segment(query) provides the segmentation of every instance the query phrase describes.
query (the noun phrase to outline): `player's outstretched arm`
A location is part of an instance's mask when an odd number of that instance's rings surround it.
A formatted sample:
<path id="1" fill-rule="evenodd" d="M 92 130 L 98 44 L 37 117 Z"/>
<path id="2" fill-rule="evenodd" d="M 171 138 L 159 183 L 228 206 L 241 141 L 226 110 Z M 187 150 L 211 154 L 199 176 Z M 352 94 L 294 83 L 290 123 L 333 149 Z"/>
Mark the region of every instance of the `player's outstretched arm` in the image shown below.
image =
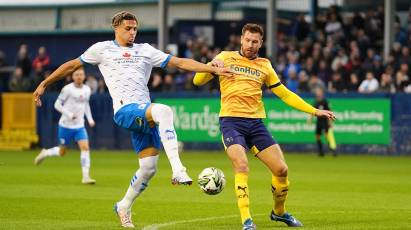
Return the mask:
<path id="1" fill-rule="evenodd" d="M 215 74 L 215 75 L 232 76 L 232 72 L 230 69 L 226 68 L 216 67 L 204 64 L 196 61 L 192 59 L 174 57 L 174 56 L 169 60 L 168 65 L 172 67 L 176 67 L 185 70 L 195 72 L 203 72 Z"/>
<path id="2" fill-rule="evenodd" d="M 193 84 L 197 86 L 201 86 L 205 84 L 211 80 L 215 75 L 214 75 L 210 73 L 196 73 L 193 79 Z M 224 63 L 223 61 L 218 59 L 215 59 L 206 65 L 210 65 L 216 67 L 222 68 L 224 67 Z"/>
<path id="3" fill-rule="evenodd" d="M 320 110 L 315 108 L 306 102 L 300 97 L 285 87 L 285 86 L 281 84 L 271 89 L 274 94 L 278 96 L 278 97 L 288 105 L 303 112 L 305 112 L 314 115 L 318 117 L 327 117 L 328 119 L 335 120 L 335 116 L 333 112 L 326 110 Z"/>
<path id="4" fill-rule="evenodd" d="M 41 102 L 40 98 L 44 93 L 45 89 L 50 85 L 57 81 L 62 79 L 66 76 L 69 75 L 79 68 L 83 66 L 79 58 L 67 62 L 63 64 L 57 69 L 47 78 L 41 82 L 34 92 L 33 95 L 37 106 L 41 106 Z"/>

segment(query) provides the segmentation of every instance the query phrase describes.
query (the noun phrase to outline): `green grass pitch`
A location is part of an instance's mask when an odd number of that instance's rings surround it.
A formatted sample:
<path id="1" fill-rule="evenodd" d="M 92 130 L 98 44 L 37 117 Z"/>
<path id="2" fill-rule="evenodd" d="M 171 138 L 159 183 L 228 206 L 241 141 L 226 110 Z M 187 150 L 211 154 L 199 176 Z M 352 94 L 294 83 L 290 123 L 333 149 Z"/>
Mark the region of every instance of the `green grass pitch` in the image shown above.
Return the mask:
<path id="1" fill-rule="evenodd" d="M 32 164 L 36 151 L 18 152 L 0 152 L 0 229 L 120 229 L 118 220 L 112 210 L 113 203 L 120 199 L 127 189 L 130 180 L 138 165 L 137 156 L 131 152 L 92 151 L 92 175 L 97 181 L 97 185 L 89 186 L 80 184 L 81 175 L 79 154 L 77 150 L 72 150 L 63 158 L 48 158 L 39 167 Z M 411 157 L 341 156 L 335 158 L 328 156 L 322 159 L 310 154 L 286 154 L 291 185 L 286 208 L 305 225 L 304 229 L 411 229 Z M 208 196 L 201 192 L 197 185 L 177 187 L 170 184 L 171 170 L 167 160 L 162 153 L 158 172 L 150 183 L 148 188 L 137 200 L 133 208 L 133 219 L 137 229 L 219 229 L 224 230 L 241 228 L 233 187 L 233 175 L 230 163 L 224 152 L 187 152 L 181 156 L 191 176 L 196 177 L 203 168 L 213 166 L 221 168 L 226 175 L 227 183 L 225 190 L 220 195 Z M 250 188 L 251 210 L 255 222 L 259 229 L 280 229 L 285 228 L 284 224 L 271 222 L 268 217 L 272 204 L 269 172 L 258 159 L 250 156 Z"/>

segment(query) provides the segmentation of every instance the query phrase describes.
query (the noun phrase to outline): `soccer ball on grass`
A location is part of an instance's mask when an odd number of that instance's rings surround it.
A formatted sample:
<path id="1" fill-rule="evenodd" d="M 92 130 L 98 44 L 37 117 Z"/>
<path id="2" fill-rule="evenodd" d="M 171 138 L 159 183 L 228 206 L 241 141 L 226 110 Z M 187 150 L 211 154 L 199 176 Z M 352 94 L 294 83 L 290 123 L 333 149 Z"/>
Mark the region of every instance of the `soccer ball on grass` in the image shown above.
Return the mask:
<path id="1" fill-rule="evenodd" d="M 215 195 L 219 193 L 224 189 L 226 181 L 225 178 L 224 174 L 220 169 L 213 167 L 210 167 L 206 168 L 199 174 L 198 179 L 198 184 L 199 186 L 206 194 L 211 195 Z"/>

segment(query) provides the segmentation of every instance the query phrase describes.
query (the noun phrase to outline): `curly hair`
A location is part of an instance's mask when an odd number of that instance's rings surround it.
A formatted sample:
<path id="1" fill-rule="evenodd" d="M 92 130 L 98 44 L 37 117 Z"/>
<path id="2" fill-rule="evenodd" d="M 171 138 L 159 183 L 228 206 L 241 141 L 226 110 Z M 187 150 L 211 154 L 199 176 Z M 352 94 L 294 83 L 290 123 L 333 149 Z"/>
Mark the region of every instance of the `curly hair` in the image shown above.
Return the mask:
<path id="1" fill-rule="evenodd" d="M 122 11 L 115 14 L 112 19 L 112 27 L 115 28 L 121 24 L 123 20 L 134 20 L 138 25 L 138 21 L 135 15 L 131 13 L 124 11 Z"/>

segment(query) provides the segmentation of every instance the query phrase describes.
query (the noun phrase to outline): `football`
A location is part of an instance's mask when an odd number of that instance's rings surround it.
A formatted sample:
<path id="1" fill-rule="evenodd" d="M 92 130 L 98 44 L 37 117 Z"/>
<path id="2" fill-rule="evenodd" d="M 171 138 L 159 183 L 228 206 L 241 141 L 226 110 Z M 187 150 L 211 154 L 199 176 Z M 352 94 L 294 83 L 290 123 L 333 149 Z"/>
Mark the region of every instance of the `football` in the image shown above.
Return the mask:
<path id="1" fill-rule="evenodd" d="M 199 174 L 198 179 L 198 184 L 202 191 L 209 195 L 215 195 L 219 193 L 224 189 L 226 181 L 225 178 L 224 174 L 220 169 L 213 167 L 209 167 L 207 168 L 206 168 Z"/>

